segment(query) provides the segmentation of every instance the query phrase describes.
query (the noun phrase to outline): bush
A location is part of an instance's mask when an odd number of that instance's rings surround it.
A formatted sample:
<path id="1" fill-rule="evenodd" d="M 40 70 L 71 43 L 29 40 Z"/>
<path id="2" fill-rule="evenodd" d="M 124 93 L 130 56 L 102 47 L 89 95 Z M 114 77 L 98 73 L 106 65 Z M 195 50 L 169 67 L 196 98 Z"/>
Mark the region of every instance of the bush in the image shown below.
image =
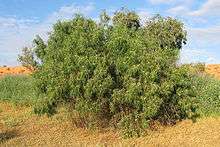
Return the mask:
<path id="1" fill-rule="evenodd" d="M 30 70 L 31 70 L 35 69 L 33 68 L 36 67 L 37 63 L 34 58 L 34 53 L 31 49 L 31 48 L 24 47 L 22 50 L 22 55 L 18 55 L 18 60 L 22 65 L 23 66 Z"/>
<path id="2" fill-rule="evenodd" d="M 43 57 L 45 53 L 44 49 L 46 48 L 46 44 L 44 42 L 42 38 L 39 38 L 41 37 L 37 35 L 33 42 L 34 43 L 34 47 L 32 48 L 24 47 L 22 50 L 22 54 L 20 55 L 18 55 L 18 59 L 17 59 L 21 64 L 23 66 L 29 69 L 29 70 L 33 70 L 33 71 L 37 69 L 40 63 L 41 62 L 43 61 Z"/>
<path id="3" fill-rule="evenodd" d="M 9 75 L 11 76 L 6 76 L 0 77 L 0 100 L 3 101 L 7 101 L 11 102 L 15 104 L 28 105 L 33 105 L 37 99 L 36 96 L 33 81 L 32 77 L 24 75 Z"/>
<path id="4" fill-rule="evenodd" d="M 110 24 L 110 18 L 104 12 L 101 16 L 101 22 L 97 23 L 91 19 L 76 15 L 71 21 L 58 22 L 54 25 L 53 29 L 45 46 L 37 48 L 43 52 L 40 57 L 36 54 L 41 59 L 41 63 L 34 75 L 39 96 L 43 98 L 39 108 L 34 112 L 54 114 L 57 106 L 61 103 L 67 103 L 71 108 L 71 110 L 77 111 L 82 119 L 90 119 L 90 123 L 98 126 L 108 122 L 107 126 L 112 125 L 117 128 L 121 129 L 125 137 L 141 136 L 147 127 L 149 122 L 156 119 L 160 120 L 163 124 L 175 124 L 176 121 L 187 118 L 193 118 L 196 116 L 195 93 L 192 83 L 192 77 L 187 68 L 177 66 L 176 61 L 178 60 L 179 52 L 186 40 L 186 33 L 181 22 L 171 18 L 164 18 L 157 16 L 147 21 L 146 25 L 142 26 L 139 20 L 139 16 L 134 12 L 123 10 L 116 13 L 112 20 L 114 22 Z"/>
<path id="5" fill-rule="evenodd" d="M 219 80 L 209 76 L 205 75 L 202 76 L 196 77 L 195 78 L 194 82 L 195 80 L 199 92 L 198 93 L 197 98 L 199 102 L 200 108 L 199 106 L 198 112 L 203 116 L 213 116 L 220 115 L 220 82 Z"/>
<path id="6" fill-rule="evenodd" d="M 191 64 L 187 64 L 181 65 L 186 67 L 189 68 L 190 72 L 195 75 L 204 75 L 205 73 L 205 68 L 206 68 L 204 63 L 195 63 Z"/>

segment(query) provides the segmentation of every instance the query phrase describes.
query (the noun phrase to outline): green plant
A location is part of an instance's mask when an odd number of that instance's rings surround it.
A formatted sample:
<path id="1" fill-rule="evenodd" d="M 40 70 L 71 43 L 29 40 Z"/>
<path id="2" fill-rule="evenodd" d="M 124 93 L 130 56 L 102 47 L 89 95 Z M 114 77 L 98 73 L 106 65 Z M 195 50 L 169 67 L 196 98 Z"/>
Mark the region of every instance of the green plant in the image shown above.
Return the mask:
<path id="1" fill-rule="evenodd" d="M 3 101 L 7 101 L 11 102 L 15 104 L 30 105 L 34 104 L 37 99 L 36 96 L 33 82 L 34 82 L 31 76 L 23 75 L 12 75 L 8 76 L 4 76 L 0 78 L 0 100 Z"/>
<path id="2" fill-rule="evenodd" d="M 24 47 L 22 50 L 22 55 L 18 55 L 18 60 L 22 65 L 23 66 L 31 70 L 33 70 L 37 65 L 37 63 L 35 59 L 34 58 L 34 54 L 31 48 Z"/>
<path id="3" fill-rule="evenodd" d="M 202 75 L 203 74 L 204 76 L 205 72 L 205 68 L 206 68 L 204 63 L 193 63 L 189 64 L 185 64 L 181 66 L 184 66 L 188 68 L 189 68 L 190 72 L 195 75 Z"/>
<path id="4" fill-rule="evenodd" d="M 43 62 L 43 57 L 44 59 L 46 45 L 41 37 L 37 35 L 35 39 L 33 40 L 34 46 L 33 48 L 24 47 L 22 50 L 22 52 L 19 56 L 18 54 L 18 60 L 22 65 L 23 66 L 31 70 L 36 70 L 39 66 L 40 63 Z"/>
<path id="5" fill-rule="evenodd" d="M 8 117 L 10 118 L 6 118 L 3 120 L 3 124 L 7 126 L 8 127 L 13 127 L 18 126 L 21 122 L 22 121 L 16 118 Z"/>
<path id="6" fill-rule="evenodd" d="M 175 19 L 157 16 L 147 21 L 146 25 L 142 26 L 140 22 L 139 17 L 136 13 L 124 9 L 116 12 L 112 19 L 113 23 L 110 23 L 110 19 L 105 12 L 101 16 L 101 22 L 97 23 L 93 20 L 77 15 L 70 21 L 57 22 L 54 26 L 47 42 L 41 49 L 43 48 L 42 56 L 37 55 L 41 59 L 41 63 L 33 76 L 36 80 L 37 91 L 40 98 L 39 107 L 34 108 L 36 113 L 45 113 L 54 114 L 58 105 L 64 103 L 68 104 L 71 109 L 78 112 L 82 121 L 88 122 L 87 118 L 91 124 L 100 125 L 109 122 L 117 128 L 121 129 L 125 137 L 140 136 L 147 127 L 150 120 L 159 120 L 165 124 L 175 124 L 176 121 L 187 118 L 194 118 L 196 114 L 195 90 L 192 84 L 192 75 L 188 72 L 188 68 L 176 64 L 182 45 L 186 43 L 186 33 L 181 22 Z"/>
<path id="7" fill-rule="evenodd" d="M 198 110 L 201 115 L 204 116 L 211 116 L 220 115 L 220 82 L 219 80 L 209 76 L 205 75 L 201 76 L 198 76 L 194 78 L 194 82 L 196 83 L 198 90 L 197 98 L 200 106 Z"/>

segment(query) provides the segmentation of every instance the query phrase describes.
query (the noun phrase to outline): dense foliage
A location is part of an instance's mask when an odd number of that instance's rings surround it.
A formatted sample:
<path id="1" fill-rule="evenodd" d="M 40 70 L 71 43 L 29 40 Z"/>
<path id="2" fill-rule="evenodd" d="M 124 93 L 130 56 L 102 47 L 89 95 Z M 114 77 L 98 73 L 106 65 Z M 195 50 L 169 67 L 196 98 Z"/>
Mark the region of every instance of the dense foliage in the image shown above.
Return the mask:
<path id="1" fill-rule="evenodd" d="M 194 83 L 195 81 L 199 92 L 198 93 L 197 98 L 199 102 L 200 108 L 199 106 L 198 112 L 203 116 L 215 116 L 220 114 L 220 82 L 219 80 L 209 76 L 206 75 L 200 76 L 195 77 Z"/>
<path id="2" fill-rule="evenodd" d="M 35 92 L 34 83 L 33 79 L 29 76 L 21 75 L 12 75 L 8 76 L 0 77 L 0 100 L 3 101 L 11 102 L 15 104 L 24 105 L 32 105 L 36 102 L 37 98 Z"/>
<path id="3" fill-rule="evenodd" d="M 35 109 L 35 112 L 53 114 L 60 103 L 66 103 L 73 110 L 79 114 L 80 120 L 84 122 L 86 126 L 98 126 L 111 125 L 122 130 L 125 137 L 140 136 L 145 128 L 149 127 L 149 122 L 156 119 L 165 124 L 174 124 L 176 121 L 187 118 L 194 118 L 196 114 L 195 90 L 193 84 L 193 78 L 189 72 L 187 67 L 177 65 L 178 56 L 182 45 L 186 43 L 186 33 L 181 22 L 172 18 L 165 18 L 158 16 L 148 19 L 144 26 L 140 23 L 139 16 L 134 12 L 124 10 L 116 12 L 112 19 L 104 12 L 101 16 L 99 24 L 93 20 L 77 15 L 71 21 L 56 22 L 46 44 L 38 37 L 33 50 L 38 60 L 37 70 L 34 75 L 37 85 L 38 93 L 44 103 Z"/>

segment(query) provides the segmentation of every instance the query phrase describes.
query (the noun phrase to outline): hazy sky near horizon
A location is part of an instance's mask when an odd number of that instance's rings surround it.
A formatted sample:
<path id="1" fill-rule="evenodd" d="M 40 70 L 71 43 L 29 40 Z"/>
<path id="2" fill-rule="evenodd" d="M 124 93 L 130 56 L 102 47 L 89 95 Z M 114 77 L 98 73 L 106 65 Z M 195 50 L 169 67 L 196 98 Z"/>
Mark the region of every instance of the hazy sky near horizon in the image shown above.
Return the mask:
<path id="1" fill-rule="evenodd" d="M 220 63 L 220 0 L 103 0 L 83 0 L 85 1 L 77 0 L 4 0 L 0 0 L 0 65 L 18 65 L 17 56 L 23 47 L 32 45 L 32 41 L 37 34 L 46 39 L 48 33 L 51 29 L 53 24 L 58 20 L 62 20 L 71 19 L 75 13 L 79 13 L 97 20 L 100 12 L 105 9 L 111 16 L 116 10 L 119 10 L 122 6 L 135 11 L 140 15 L 142 20 L 149 18 L 158 13 L 164 16 L 172 16 L 184 22 L 186 30 L 188 31 L 188 42 L 181 52 L 181 56 L 180 61 L 184 63 L 197 62 L 216 63 Z"/>

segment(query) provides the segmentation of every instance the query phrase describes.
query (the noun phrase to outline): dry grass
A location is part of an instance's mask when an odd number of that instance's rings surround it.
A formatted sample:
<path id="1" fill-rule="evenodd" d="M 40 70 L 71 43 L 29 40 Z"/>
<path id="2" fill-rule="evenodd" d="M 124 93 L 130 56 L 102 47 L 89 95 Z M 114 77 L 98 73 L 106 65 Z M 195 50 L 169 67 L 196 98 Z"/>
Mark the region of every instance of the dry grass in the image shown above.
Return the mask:
<path id="1" fill-rule="evenodd" d="M 128 139 L 126 140 L 122 139 L 118 133 L 111 130 L 105 130 L 93 131 L 84 129 L 76 128 L 68 121 L 64 112 L 61 112 L 50 119 L 45 116 L 41 116 L 41 117 L 31 114 L 31 109 L 26 107 L 13 107 L 12 105 L 5 103 L 0 103 L 0 107 L 2 110 L 0 113 L 0 142 L 2 142 L 1 146 L 187 146 L 185 147 L 192 146 L 220 146 L 220 118 L 208 118 L 199 120 L 197 123 L 192 123 L 191 121 L 187 120 L 179 123 L 175 126 L 169 127 L 158 127 L 157 130 L 152 131 L 148 131 L 148 135 L 144 137 L 133 139 Z M 20 119 L 19 123 L 14 126 L 9 126 L 4 123 L 5 119 L 12 117 L 15 119 Z"/>

